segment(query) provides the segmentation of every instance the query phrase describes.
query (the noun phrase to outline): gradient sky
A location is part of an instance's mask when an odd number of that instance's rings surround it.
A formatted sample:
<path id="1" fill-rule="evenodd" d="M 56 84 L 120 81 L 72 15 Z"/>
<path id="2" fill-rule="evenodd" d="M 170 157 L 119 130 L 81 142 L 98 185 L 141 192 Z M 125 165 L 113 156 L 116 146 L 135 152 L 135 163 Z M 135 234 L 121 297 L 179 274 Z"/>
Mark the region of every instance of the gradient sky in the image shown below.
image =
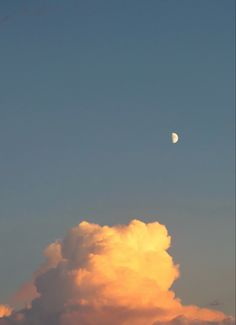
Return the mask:
<path id="1" fill-rule="evenodd" d="M 215 307 L 233 315 L 234 294 L 234 76 L 234 0 L 127 0 L 35 1 L 2 0 L 0 5 L 0 303 L 7 303 L 17 288 L 31 276 L 42 260 L 41 252 L 48 243 L 63 236 L 68 229 L 83 220 L 110 225 L 129 222 L 133 218 L 149 221 L 157 220 L 166 225 L 172 237 L 171 253 L 181 268 L 181 276 L 174 288 L 184 302 L 208 307 L 216 300 L 220 305 Z M 171 145 L 170 136 L 171 131 L 177 131 L 181 138 L 177 145 Z"/>

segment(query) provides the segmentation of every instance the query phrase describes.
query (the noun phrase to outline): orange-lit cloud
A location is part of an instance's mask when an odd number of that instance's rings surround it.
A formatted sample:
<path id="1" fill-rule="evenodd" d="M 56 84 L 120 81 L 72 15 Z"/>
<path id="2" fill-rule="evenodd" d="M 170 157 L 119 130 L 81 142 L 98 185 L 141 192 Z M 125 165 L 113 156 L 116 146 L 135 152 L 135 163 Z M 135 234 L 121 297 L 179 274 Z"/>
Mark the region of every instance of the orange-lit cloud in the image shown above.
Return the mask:
<path id="1" fill-rule="evenodd" d="M 33 275 L 33 283 L 28 285 L 29 297 L 35 297 L 27 309 L 14 313 L 9 317 L 0 320 L 0 325 L 79 325 L 179 325 L 234 325 L 234 320 L 219 312 L 207 309 L 201 309 L 195 306 L 183 306 L 170 287 L 179 275 L 179 270 L 168 253 L 171 239 L 165 227 L 157 222 L 147 224 L 134 219 L 129 225 L 109 227 L 83 222 L 71 229 L 63 241 L 51 244 L 45 251 L 46 261 L 42 267 Z M 27 291 L 23 288 L 21 292 L 23 299 L 27 299 Z"/>
<path id="2" fill-rule="evenodd" d="M 7 316 L 8 316 L 10 315 L 12 311 L 10 307 L 5 305 L 1 305 L 0 303 L 0 318 Z"/>

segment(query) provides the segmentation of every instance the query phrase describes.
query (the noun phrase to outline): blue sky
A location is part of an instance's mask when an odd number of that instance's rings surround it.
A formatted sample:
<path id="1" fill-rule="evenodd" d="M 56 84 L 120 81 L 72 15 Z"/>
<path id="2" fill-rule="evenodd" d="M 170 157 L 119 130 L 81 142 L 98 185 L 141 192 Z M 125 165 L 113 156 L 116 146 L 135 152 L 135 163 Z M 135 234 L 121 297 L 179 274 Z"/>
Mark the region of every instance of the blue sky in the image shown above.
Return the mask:
<path id="1" fill-rule="evenodd" d="M 11 295 L 21 283 L 28 279 L 42 260 L 41 251 L 48 243 L 63 236 L 67 229 L 85 219 L 100 224 L 126 223 L 135 218 L 150 221 L 157 220 L 166 225 L 173 238 L 171 252 L 176 262 L 180 264 L 182 276 L 175 286 L 175 290 L 185 303 L 195 303 L 203 307 L 217 299 L 221 304 L 217 308 L 233 314 L 234 248 L 234 21 L 234 0 L 188 0 L 68 1 L 4 1 L 0 3 L 0 259 L 0 302 L 8 302 Z M 177 145 L 171 145 L 170 136 L 171 131 L 177 131 L 181 138 Z"/>

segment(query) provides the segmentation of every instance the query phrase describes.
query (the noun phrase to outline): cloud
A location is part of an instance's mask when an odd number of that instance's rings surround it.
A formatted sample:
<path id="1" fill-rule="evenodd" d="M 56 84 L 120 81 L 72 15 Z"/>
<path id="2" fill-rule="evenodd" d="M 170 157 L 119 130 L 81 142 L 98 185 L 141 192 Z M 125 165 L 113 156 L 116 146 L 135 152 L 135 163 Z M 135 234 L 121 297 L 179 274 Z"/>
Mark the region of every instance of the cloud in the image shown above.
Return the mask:
<path id="1" fill-rule="evenodd" d="M 232 317 L 228 317 L 224 319 L 221 321 L 204 321 L 194 320 L 190 320 L 183 316 L 180 316 L 176 318 L 167 322 L 155 322 L 154 325 L 229 325 L 234 324 L 234 321 Z"/>
<path id="2" fill-rule="evenodd" d="M 69 231 L 64 240 L 56 242 L 48 246 L 44 253 L 46 262 L 34 273 L 32 282 L 28 284 L 29 293 L 27 298 L 27 290 L 21 289 L 22 296 L 18 294 L 18 299 L 31 299 L 33 290 L 33 299 L 27 308 L 17 312 L 13 312 L 10 316 L 0 319 L 0 325 L 123 325 L 224 325 L 234 325 L 234 320 L 226 317 L 223 313 L 207 309 L 202 309 L 195 306 L 184 306 L 171 289 L 174 282 L 179 276 L 179 266 L 175 265 L 168 251 L 171 242 L 166 227 L 156 222 L 147 224 L 134 219 L 129 225 L 120 225 L 112 227 L 104 226 L 83 222 Z"/>
<path id="3" fill-rule="evenodd" d="M 42 274 L 46 272 L 52 268 L 57 266 L 61 259 L 61 245 L 59 242 L 55 242 L 51 244 L 44 250 L 43 254 L 45 258 L 45 261 L 41 267 L 33 274 L 32 279 L 30 282 L 24 283 L 16 293 L 13 298 L 12 300 L 15 304 L 28 305 L 32 302 L 31 301 L 39 296 L 35 283 L 36 279 Z"/>
<path id="4" fill-rule="evenodd" d="M 10 307 L 6 305 L 1 305 L 0 303 L 0 318 L 3 317 L 8 316 L 10 315 L 12 311 Z"/>

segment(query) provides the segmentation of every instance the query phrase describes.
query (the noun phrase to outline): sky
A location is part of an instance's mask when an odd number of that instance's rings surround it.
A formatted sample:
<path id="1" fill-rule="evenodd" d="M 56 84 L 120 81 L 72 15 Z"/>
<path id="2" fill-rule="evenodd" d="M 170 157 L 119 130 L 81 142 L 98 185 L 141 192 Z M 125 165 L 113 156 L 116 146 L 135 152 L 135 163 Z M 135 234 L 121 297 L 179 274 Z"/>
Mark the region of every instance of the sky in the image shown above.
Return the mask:
<path id="1" fill-rule="evenodd" d="M 67 230 L 84 220 L 102 225 L 128 224 L 135 217 L 145 222 L 158 221 L 166 226 L 172 238 L 171 254 L 176 264 L 180 264 L 181 276 L 174 285 L 175 291 L 185 304 L 194 303 L 201 307 L 210 306 L 229 314 L 234 314 L 234 154 L 234 0 L 133 0 L 29 1 L 3 0 L 0 4 L 0 264 L 0 303 L 10 303 L 12 295 L 31 275 L 42 261 L 42 251 L 49 243 L 63 237 Z M 171 142 L 171 132 L 179 133 L 179 142 L 173 146 Z"/>

